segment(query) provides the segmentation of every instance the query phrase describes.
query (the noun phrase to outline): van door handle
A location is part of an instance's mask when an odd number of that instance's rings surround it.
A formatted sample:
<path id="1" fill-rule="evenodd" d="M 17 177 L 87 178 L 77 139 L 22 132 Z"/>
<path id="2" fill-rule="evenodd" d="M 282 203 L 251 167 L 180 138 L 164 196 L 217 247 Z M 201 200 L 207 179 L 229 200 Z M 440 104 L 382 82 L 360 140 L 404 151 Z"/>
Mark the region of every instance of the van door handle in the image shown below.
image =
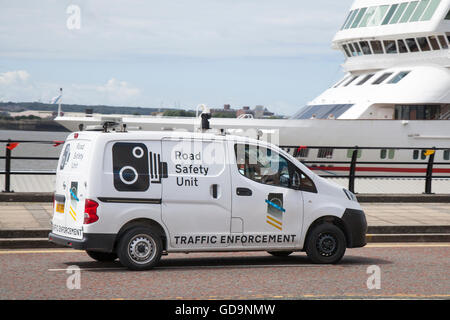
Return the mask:
<path id="1" fill-rule="evenodd" d="M 217 199 L 218 197 L 218 186 L 217 184 L 213 184 L 212 187 L 212 195 L 214 199 Z"/>
<path id="2" fill-rule="evenodd" d="M 238 187 L 236 190 L 236 194 L 239 196 L 252 196 L 252 191 L 250 189 L 241 187 Z"/>

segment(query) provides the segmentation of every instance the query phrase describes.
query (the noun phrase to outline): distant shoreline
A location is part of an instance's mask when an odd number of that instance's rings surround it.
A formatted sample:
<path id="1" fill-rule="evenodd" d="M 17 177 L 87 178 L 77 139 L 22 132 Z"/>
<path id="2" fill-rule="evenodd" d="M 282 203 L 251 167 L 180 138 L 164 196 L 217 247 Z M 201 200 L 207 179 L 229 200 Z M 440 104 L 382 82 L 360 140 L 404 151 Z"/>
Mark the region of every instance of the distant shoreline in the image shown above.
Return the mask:
<path id="1" fill-rule="evenodd" d="M 44 119 L 40 120 L 0 120 L 0 130 L 16 130 L 37 131 L 61 132 L 69 132 L 69 130 L 55 121 L 53 120 Z"/>

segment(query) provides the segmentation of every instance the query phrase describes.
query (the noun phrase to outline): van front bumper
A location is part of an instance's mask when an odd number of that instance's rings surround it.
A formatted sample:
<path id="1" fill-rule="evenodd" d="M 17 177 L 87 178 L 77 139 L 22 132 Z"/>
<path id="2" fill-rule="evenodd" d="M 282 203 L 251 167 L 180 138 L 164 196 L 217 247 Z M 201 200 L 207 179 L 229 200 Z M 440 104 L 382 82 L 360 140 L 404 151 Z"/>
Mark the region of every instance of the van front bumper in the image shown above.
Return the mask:
<path id="1" fill-rule="evenodd" d="M 345 225 L 346 230 L 349 237 L 347 245 L 348 248 L 362 247 L 366 245 L 367 221 L 364 213 L 362 210 L 350 209 L 346 209 L 342 218 Z"/>
<path id="2" fill-rule="evenodd" d="M 114 250 L 114 246 L 116 235 L 114 234 L 104 234 L 84 233 L 82 239 L 75 239 L 55 234 L 50 232 L 48 237 L 50 242 L 64 246 L 69 247 L 80 250 L 98 251 L 105 252 L 111 252 Z"/>

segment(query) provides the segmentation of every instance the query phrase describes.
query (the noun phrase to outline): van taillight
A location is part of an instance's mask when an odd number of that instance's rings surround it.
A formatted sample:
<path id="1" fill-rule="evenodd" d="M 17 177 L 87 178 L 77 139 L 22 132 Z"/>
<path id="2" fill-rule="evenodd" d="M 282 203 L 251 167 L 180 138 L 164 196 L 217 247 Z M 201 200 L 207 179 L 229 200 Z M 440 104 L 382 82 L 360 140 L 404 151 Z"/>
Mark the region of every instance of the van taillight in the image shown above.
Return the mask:
<path id="1" fill-rule="evenodd" d="M 99 218 L 97 215 L 97 208 L 99 205 L 97 202 L 86 198 L 85 203 L 84 220 L 84 224 L 90 224 L 96 222 Z"/>

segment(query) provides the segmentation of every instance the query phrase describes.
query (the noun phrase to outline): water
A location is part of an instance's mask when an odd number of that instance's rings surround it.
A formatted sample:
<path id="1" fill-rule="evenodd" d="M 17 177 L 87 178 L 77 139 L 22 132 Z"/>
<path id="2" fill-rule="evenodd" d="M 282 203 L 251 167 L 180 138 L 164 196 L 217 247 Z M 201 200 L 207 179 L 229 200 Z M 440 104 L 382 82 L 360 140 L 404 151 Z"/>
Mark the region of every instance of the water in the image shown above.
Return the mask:
<path id="1" fill-rule="evenodd" d="M 0 140 L 5 140 L 9 139 L 13 140 L 23 140 L 64 141 L 71 132 L 53 132 L 33 131 L 11 130 L 0 130 Z M 12 151 L 12 156 L 56 157 L 59 157 L 62 147 L 62 145 L 55 147 L 51 144 L 21 143 Z M 56 170 L 57 161 L 49 160 L 11 160 L 11 170 Z M 6 147 L 6 143 L 0 143 L 0 156 L 5 156 Z M 4 171 L 5 165 L 5 160 L 0 159 L 0 171 Z"/>

